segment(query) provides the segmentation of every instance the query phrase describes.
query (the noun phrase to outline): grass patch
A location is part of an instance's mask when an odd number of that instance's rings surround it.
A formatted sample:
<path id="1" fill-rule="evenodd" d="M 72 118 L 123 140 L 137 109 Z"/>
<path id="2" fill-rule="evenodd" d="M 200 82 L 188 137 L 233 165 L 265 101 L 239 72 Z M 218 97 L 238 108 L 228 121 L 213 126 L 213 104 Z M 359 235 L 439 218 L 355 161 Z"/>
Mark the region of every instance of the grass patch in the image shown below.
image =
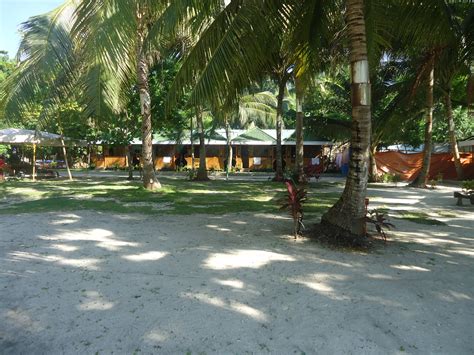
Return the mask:
<path id="1" fill-rule="evenodd" d="M 423 212 L 405 211 L 396 211 L 400 214 L 395 216 L 394 217 L 398 219 L 402 219 L 410 221 L 414 223 L 428 225 L 447 225 L 447 224 L 441 221 L 434 219 L 427 214 Z"/>
<path id="2" fill-rule="evenodd" d="M 213 214 L 220 214 L 240 212 L 278 212 L 278 200 L 283 197 L 286 189 L 283 184 L 270 181 L 253 181 L 249 182 L 235 181 L 221 181 L 197 182 L 160 177 L 163 187 L 160 191 L 151 192 L 143 189 L 140 182 L 136 181 L 132 182 L 112 179 L 102 180 L 48 181 L 33 182 L 25 181 L 11 181 L 0 184 L 0 200 L 9 203 L 0 207 L 0 214 L 36 213 L 58 211 L 87 210 L 106 211 L 118 213 L 173 214 L 185 215 L 198 213 Z M 309 215 L 321 214 L 337 200 L 339 193 L 334 192 L 334 184 L 317 182 L 309 185 L 309 199 L 304 211 Z M 332 191 L 328 191 L 329 187 L 333 187 Z"/>
<path id="3" fill-rule="evenodd" d="M 441 210 L 436 212 L 440 217 L 451 218 L 455 218 L 460 216 L 455 213 L 450 211 Z"/>

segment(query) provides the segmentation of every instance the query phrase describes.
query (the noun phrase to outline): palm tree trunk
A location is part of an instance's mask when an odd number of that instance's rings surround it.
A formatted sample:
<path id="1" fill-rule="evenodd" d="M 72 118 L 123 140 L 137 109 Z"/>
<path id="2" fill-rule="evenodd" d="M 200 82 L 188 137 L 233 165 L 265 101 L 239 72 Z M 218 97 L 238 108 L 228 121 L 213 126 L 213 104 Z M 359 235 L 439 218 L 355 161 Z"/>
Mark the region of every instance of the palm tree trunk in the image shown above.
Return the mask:
<path id="1" fill-rule="evenodd" d="M 68 175 L 68 178 L 71 182 L 73 179 L 70 169 L 68 161 L 67 153 L 65 144 L 64 139 L 62 133 L 61 135 L 61 142 L 63 153 L 65 163 Z M 62 128 L 61 131 L 62 132 Z"/>
<path id="2" fill-rule="evenodd" d="M 452 109 L 451 94 L 451 90 L 449 87 L 445 97 L 446 111 L 447 115 L 448 123 L 449 136 L 452 154 L 453 154 L 453 158 L 458 180 L 463 180 L 463 170 L 461 162 L 460 157 L 456 136 L 454 119 Z"/>
<path id="3" fill-rule="evenodd" d="M 126 145 L 125 148 L 127 159 L 128 176 L 127 180 L 133 180 L 133 167 L 132 156 L 131 152 L 130 145 Z"/>
<path id="4" fill-rule="evenodd" d="M 471 65 L 469 69 L 469 75 L 467 85 L 467 100 L 468 114 L 472 115 L 474 112 L 474 65 L 471 64 Z"/>
<path id="5" fill-rule="evenodd" d="M 432 148 L 432 138 L 433 116 L 433 106 L 434 76 L 434 56 L 432 56 L 430 65 L 431 66 L 428 83 L 428 87 L 426 99 L 426 109 L 425 124 L 424 143 L 423 156 L 422 167 L 419 174 L 415 179 L 409 186 L 416 187 L 420 187 L 425 188 L 427 185 L 429 177 L 429 172 L 431 160 Z"/>
<path id="6" fill-rule="evenodd" d="M 369 77 L 369 67 L 367 53 L 366 35 L 363 0 L 346 0 L 346 16 L 347 28 L 349 36 L 351 72 L 352 119 L 350 159 L 349 170 L 343 194 L 333 207 L 322 216 L 321 224 L 325 226 L 335 236 L 350 237 L 363 237 L 365 233 L 365 202 L 367 187 L 371 130 L 371 89 Z"/>
<path id="7" fill-rule="evenodd" d="M 196 179 L 202 181 L 209 180 L 207 173 L 206 158 L 206 152 L 205 139 L 204 128 L 201 111 L 198 107 L 196 110 L 196 116 L 197 124 L 199 135 L 199 141 L 200 145 L 199 148 L 199 152 L 200 156 L 199 157 L 200 161 Z"/>
<path id="8" fill-rule="evenodd" d="M 34 142 L 33 147 L 32 166 L 32 181 L 36 181 L 36 145 Z"/>
<path id="9" fill-rule="evenodd" d="M 304 88 L 300 78 L 295 76 L 296 105 L 296 124 L 295 128 L 296 142 L 296 146 L 295 173 L 296 179 L 299 183 L 305 181 L 304 166 L 304 146 L 303 127 L 304 115 L 303 108 L 304 92 Z"/>
<path id="10" fill-rule="evenodd" d="M 143 45 L 146 33 L 146 21 L 144 13 L 138 8 L 136 17 L 138 25 L 137 36 L 138 36 L 137 53 L 137 83 L 140 99 L 140 105 L 142 117 L 142 154 L 143 182 L 144 188 L 148 190 L 153 190 L 161 188 L 161 185 L 156 177 L 153 159 L 152 136 L 151 100 L 148 80 L 149 72 L 149 64 L 144 52 L 143 51 Z"/>
<path id="11" fill-rule="evenodd" d="M 140 102 L 142 117 L 142 153 L 143 175 L 143 184 L 145 189 L 149 190 L 153 190 L 161 188 L 161 185 L 156 177 L 153 162 L 152 139 L 151 101 L 150 97 L 148 81 L 148 74 L 149 70 L 147 60 L 141 54 L 138 63 L 138 85 L 140 96 Z"/>
<path id="12" fill-rule="evenodd" d="M 377 182 L 378 180 L 378 172 L 377 165 L 375 157 L 377 148 L 377 145 L 373 145 L 370 150 L 370 161 L 369 180 L 367 181 L 372 182 Z"/>
<path id="13" fill-rule="evenodd" d="M 232 164 L 233 154 L 231 142 L 230 124 L 229 123 L 227 117 L 226 116 L 225 120 L 226 142 L 227 140 L 227 157 L 226 176 L 226 181 L 228 178 L 229 172 L 233 171 L 232 170 Z"/>
<path id="14" fill-rule="evenodd" d="M 276 134 L 277 138 L 276 145 L 276 170 L 275 174 L 274 181 L 283 181 L 284 177 L 283 174 L 282 151 L 282 127 L 283 105 L 283 101 L 285 92 L 286 84 L 286 79 L 284 74 L 279 80 L 277 100 L 276 125 Z"/>
<path id="15" fill-rule="evenodd" d="M 64 139 L 64 134 L 63 127 L 60 115 L 58 111 L 57 118 L 58 126 L 60 133 L 60 139 L 62 147 L 63 155 L 68 175 L 68 179 L 71 181 L 73 180 L 68 161 L 67 157 L 67 153 L 65 144 Z"/>
<path id="16" fill-rule="evenodd" d="M 195 166 L 195 158 L 194 149 L 193 130 L 193 119 L 191 116 L 190 123 L 190 134 L 191 152 L 191 171 L 193 172 L 192 176 L 194 176 Z"/>
<path id="17" fill-rule="evenodd" d="M 87 148 L 87 165 L 90 170 L 91 167 L 91 145 L 92 144 L 88 143 Z"/>

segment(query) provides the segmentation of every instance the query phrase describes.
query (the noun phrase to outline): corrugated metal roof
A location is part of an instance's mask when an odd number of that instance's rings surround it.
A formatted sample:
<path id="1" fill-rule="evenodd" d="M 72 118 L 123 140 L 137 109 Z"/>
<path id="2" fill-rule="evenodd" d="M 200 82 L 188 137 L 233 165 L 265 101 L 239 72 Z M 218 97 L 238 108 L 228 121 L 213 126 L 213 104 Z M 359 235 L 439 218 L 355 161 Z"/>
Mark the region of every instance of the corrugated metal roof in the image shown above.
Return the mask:
<path id="1" fill-rule="evenodd" d="M 263 130 L 257 127 L 254 127 L 243 133 L 238 136 L 231 141 L 236 142 L 264 142 L 270 144 L 275 144 L 277 140 Z"/>
<path id="2" fill-rule="evenodd" d="M 232 144 L 241 145 L 276 145 L 276 129 L 261 129 L 257 127 L 254 127 L 247 130 L 237 129 L 230 130 L 230 135 Z M 166 136 L 162 134 L 153 134 L 153 145 L 171 145 L 176 144 L 187 145 L 191 144 L 190 133 L 186 131 L 178 142 L 174 138 Z M 208 130 L 205 135 L 206 139 L 206 145 L 225 145 L 227 140 L 225 129 L 219 129 L 215 130 Z M 294 135 L 295 129 L 282 129 L 282 145 L 295 145 Z M 304 143 L 307 145 L 332 145 L 333 143 L 327 140 L 314 137 L 309 135 L 304 137 Z M 199 144 L 199 135 L 194 130 L 193 135 L 193 144 Z M 136 138 L 130 143 L 133 145 L 141 145 L 141 139 Z"/>

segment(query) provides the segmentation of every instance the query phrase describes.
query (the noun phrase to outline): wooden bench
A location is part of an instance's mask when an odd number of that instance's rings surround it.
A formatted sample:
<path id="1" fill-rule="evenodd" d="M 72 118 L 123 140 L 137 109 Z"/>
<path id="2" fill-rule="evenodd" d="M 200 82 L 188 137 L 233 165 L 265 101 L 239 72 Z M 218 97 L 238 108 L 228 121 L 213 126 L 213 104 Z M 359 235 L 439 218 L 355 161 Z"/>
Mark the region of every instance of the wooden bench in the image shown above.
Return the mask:
<path id="1" fill-rule="evenodd" d="M 474 206 L 474 192 L 463 193 L 459 192 L 454 192 L 454 197 L 457 198 L 457 204 L 458 206 L 462 206 L 463 204 L 463 199 L 469 199 L 471 204 L 473 204 Z"/>

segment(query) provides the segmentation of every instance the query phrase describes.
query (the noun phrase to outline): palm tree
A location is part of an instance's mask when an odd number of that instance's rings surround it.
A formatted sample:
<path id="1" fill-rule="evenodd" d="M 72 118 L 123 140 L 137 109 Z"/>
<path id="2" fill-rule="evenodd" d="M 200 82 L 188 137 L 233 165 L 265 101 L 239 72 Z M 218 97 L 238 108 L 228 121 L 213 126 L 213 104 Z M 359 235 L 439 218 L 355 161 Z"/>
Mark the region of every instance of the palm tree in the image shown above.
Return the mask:
<path id="1" fill-rule="evenodd" d="M 295 83 L 296 110 L 295 137 L 296 135 L 296 154 L 294 174 L 297 181 L 305 181 L 304 164 L 304 152 L 303 121 L 304 119 L 303 104 L 305 87 L 303 83 L 303 79 L 295 73 L 294 83 Z"/>
<path id="2" fill-rule="evenodd" d="M 161 187 L 155 175 L 152 150 L 152 133 L 151 100 L 148 79 L 150 67 L 160 56 L 159 41 L 155 38 L 159 37 L 162 24 L 162 18 L 167 15 L 168 6 L 167 2 L 161 1 L 152 2 L 146 1 L 139 1 L 133 2 L 125 0 L 121 1 L 103 0 L 93 2 L 85 1 L 80 4 L 76 12 L 78 19 L 75 24 L 74 30 L 75 38 L 80 44 L 85 59 L 98 64 L 114 74 L 114 80 L 108 83 L 107 89 L 111 91 L 116 100 L 120 100 L 124 89 L 134 82 L 139 94 L 142 119 L 142 149 L 143 181 L 144 187 L 150 191 Z"/>
<path id="3" fill-rule="evenodd" d="M 7 119 L 16 117 L 20 118 L 28 106 L 38 102 L 42 103 L 42 116 L 51 116 L 50 113 L 55 111 L 59 104 L 61 95 L 64 91 L 69 92 L 74 85 L 75 79 L 65 75 L 65 70 L 80 70 L 74 57 L 75 46 L 70 36 L 71 24 L 74 20 L 70 6 L 64 5 L 46 14 L 33 17 L 21 25 L 21 32 L 22 38 L 17 55 L 17 66 L 11 75 L 2 84 L 0 92 L 0 117 Z"/>
<path id="4" fill-rule="evenodd" d="M 431 140 L 432 122 L 432 114 L 434 101 L 433 92 L 438 75 L 445 84 L 443 89 L 449 88 L 449 78 L 463 62 L 459 57 L 459 49 L 464 47 L 472 33 L 468 25 L 466 34 L 461 30 L 458 21 L 458 14 L 454 11 L 458 5 L 449 3 L 443 0 L 436 0 L 429 2 L 415 2 L 408 0 L 404 0 L 402 10 L 398 12 L 399 16 L 397 20 L 399 24 L 397 31 L 402 44 L 402 52 L 412 55 L 419 52 L 424 53 L 417 75 L 414 90 L 422 83 L 426 83 L 425 136 L 423 154 L 423 166 L 418 176 L 410 185 L 416 187 L 426 187 L 429 176 L 430 161 L 432 144 Z M 467 44 L 468 52 L 473 51 Z M 456 149 L 453 145 L 452 149 L 454 153 Z M 472 60 L 472 54 L 467 57 Z M 449 60 L 443 59 L 445 55 Z M 451 144 L 455 142 L 451 138 Z M 462 8 L 464 5 L 459 4 Z"/>
<path id="5" fill-rule="evenodd" d="M 328 210 L 322 217 L 321 221 L 322 225 L 328 225 L 341 231 L 343 235 L 347 234 L 361 237 L 365 232 L 365 224 L 364 220 L 365 212 L 365 202 L 367 186 L 371 127 L 371 104 L 370 100 L 371 88 L 369 78 L 369 65 L 367 52 L 366 31 L 364 13 L 364 0 L 346 0 L 346 19 L 350 50 L 352 113 L 352 125 L 350 163 L 349 171 L 344 190 L 342 195 L 335 205 Z"/>
<path id="6" fill-rule="evenodd" d="M 470 67 L 474 61 L 474 9 L 470 8 L 449 8 L 450 11 L 445 12 L 450 19 L 451 25 L 451 30 L 455 36 L 455 40 L 450 42 L 441 54 L 440 59 L 439 82 L 444 94 L 444 101 L 450 145 L 458 180 L 463 179 L 463 172 L 456 135 L 453 111 L 452 106 L 452 83 L 456 76 L 463 75 L 471 75 Z"/>
<path id="7" fill-rule="evenodd" d="M 428 58 L 426 62 L 426 70 L 428 73 L 427 81 L 426 100 L 425 125 L 424 136 L 423 158 L 421 171 L 415 179 L 410 185 L 414 187 L 426 187 L 429 176 L 429 170 L 431 162 L 432 146 L 433 113 L 434 97 L 434 82 L 435 62 L 436 54 L 434 52 L 428 54 Z"/>
<path id="8" fill-rule="evenodd" d="M 196 180 L 203 181 L 209 180 L 207 173 L 206 158 L 205 132 L 203 118 L 203 112 L 201 108 L 197 106 L 195 109 L 197 126 L 199 137 L 199 160 L 200 158 L 199 168 L 196 176 Z"/>
<path id="9" fill-rule="evenodd" d="M 272 92 L 265 91 L 249 94 L 244 94 L 238 98 L 237 104 L 232 103 L 228 103 L 224 106 L 221 109 L 226 134 L 227 148 L 227 164 L 226 168 L 227 174 L 232 170 L 232 164 L 233 156 L 231 141 L 231 133 L 230 135 L 231 126 L 236 124 L 240 127 L 248 127 L 254 125 L 262 128 L 275 127 L 276 115 L 276 108 L 277 104 L 275 96 Z"/>
<path id="10" fill-rule="evenodd" d="M 204 16 L 213 11 L 220 5 L 220 0 L 208 1 L 205 7 L 197 0 L 159 1 L 106 0 L 90 1 L 70 0 L 50 14 L 33 18 L 24 26 L 33 26 L 37 31 L 31 31 L 31 39 L 40 39 L 26 42 L 21 57 L 22 63 L 17 75 L 13 75 L 17 80 L 11 79 L 10 83 L 15 83 L 15 95 L 2 95 L 1 102 L 8 102 L 9 108 L 30 101 L 32 93 L 37 92 L 41 82 L 46 82 L 54 89 L 47 95 L 59 100 L 66 93 L 72 93 L 80 87 L 86 116 L 106 117 L 123 111 L 129 99 L 128 90 L 134 85 L 139 93 L 142 119 L 142 159 L 144 171 L 144 187 L 151 190 L 161 187 L 155 176 L 152 155 L 152 144 L 151 103 L 148 81 L 148 76 L 151 65 L 160 59 L 163 47 L 169 37 L 174 35 L 182 23 L 198 9 L 202 8 Z M 57 78 L 63 80 L 59 86 Z M 30 90 L 23 90 L 26 86 Z"/>

